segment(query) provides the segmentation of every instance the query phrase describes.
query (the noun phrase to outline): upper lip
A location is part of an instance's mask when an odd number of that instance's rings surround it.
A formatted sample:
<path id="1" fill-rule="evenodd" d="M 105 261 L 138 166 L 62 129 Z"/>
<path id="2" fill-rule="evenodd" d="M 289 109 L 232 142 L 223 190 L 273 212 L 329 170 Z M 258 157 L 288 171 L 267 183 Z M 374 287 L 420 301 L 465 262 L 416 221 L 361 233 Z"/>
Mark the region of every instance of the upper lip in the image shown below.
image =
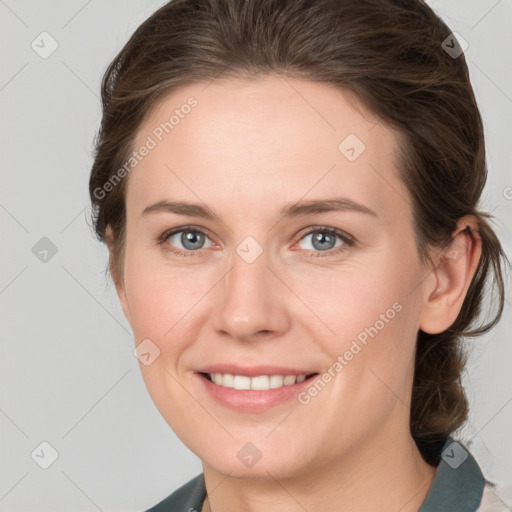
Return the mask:
<path id="1" fill-rule="evenodd" d="M 211 374 L 216 373 L 237 375 L 253 377 L 267 375 L 309 375 L 315 373 L 314 371 L 297 368 L 264 365 L 252 366 L 241 366 L 230 364 L 215 364 L 203 367 L 197 370 L 198 373 L 206 373 Z"/>

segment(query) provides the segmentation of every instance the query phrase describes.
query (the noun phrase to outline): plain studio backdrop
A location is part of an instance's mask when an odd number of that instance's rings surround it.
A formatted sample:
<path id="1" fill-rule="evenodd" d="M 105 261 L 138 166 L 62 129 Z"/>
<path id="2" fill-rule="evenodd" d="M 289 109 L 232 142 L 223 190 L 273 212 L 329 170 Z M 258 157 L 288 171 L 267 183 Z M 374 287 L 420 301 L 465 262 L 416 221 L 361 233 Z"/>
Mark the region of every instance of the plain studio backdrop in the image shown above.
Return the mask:
<path id="1" fill-rule="evenodd" d="M 139 24 L 164 2 L 147 0 L 55 0 L 51 2 L 0 0 L 0 34 L 3 57 L 0 75 L 2 180 L 0 190 L 0 217 L 2 236 L 0 287 L 1 333 L 0 400 L 0 512 L 120 511 L 141 512 L 202 471 L 199 459 L 185 448 L 160 415 L 146 391 L 133 350 L 135 344 L 112 285 L 103 277 L 108 250 L 93 238 L 89 220 L 88 178 L 92 161 L 92 142 L 100 121 L 100 80 L 107 66 Z M 482 205 L 497 218 L 495 225 L 505 249 L 510 255 L 512 209 L 511 136 L 512 117 L 511 34 L 512 0 L 431 0 L 430 5 L 467 43 L 465 54 L 485 127 L 489 174 Z M 503 318 L 498 327 L 485 336 L 466 342 L 472 353 L 464 380 L 471 407 L 470 421 L 462 434 L 487 478 L 497 483 L 496 494 L 512 508 L 512 342 L 512 301 L 509 289 Z"/>

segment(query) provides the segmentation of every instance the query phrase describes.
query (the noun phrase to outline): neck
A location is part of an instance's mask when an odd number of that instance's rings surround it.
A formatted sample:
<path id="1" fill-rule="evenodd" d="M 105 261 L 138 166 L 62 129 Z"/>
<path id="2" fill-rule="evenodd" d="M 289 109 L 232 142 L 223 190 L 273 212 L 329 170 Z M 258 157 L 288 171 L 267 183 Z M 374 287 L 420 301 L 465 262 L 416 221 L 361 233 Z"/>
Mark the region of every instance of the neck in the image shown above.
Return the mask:
<path id="1" fill-rule="evenodd" d="M 208 495 L 201 512 L 243 510 L 249 512 L 302 512 L 306 510 L 321 510 L 325 512 L 339 512 L 343 510 L 357 510 L 361 512 L 380 510 L 399 510 L 403 512 L 418 512 L 431 486 L 436 469 L 424 461 L 408 431 L 397 436 L 396 432 L 384 442 L 381 438 L 368 441 L 365 445 L 346 453 L 327 464 L 282 480 L 270 477 L 264 480 L 238 479 L 221 474 L 203 462 L 203 469 Z"/>

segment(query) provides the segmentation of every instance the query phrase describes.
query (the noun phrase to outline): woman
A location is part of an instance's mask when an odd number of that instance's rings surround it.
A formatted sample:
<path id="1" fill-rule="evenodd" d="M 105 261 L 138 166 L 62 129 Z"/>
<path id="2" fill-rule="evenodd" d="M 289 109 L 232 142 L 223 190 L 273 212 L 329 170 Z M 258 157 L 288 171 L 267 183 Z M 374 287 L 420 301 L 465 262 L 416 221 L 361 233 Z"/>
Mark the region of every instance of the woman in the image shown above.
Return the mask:
<path id="1" fill-rule="evenodd" d="M 213 511 L 394 510 L 405 512 L 505 510 L 468 450 L 451 436 L 466 420 L 468 408 L 460 378 L 464 365 L 463 336 L 485 333 L 498 322 L 503 308 L 503 250 L 478 203 L 486 178 L 484 135 L 462 49 L 448 28 L 421 0 L 176 0 L 163 6 L 142 24 L 108 68 L 102 84 L 103 116 L 90 182 L 96 233 L 110 248 L 110 269 L 123 310 L 133 330 L 142 374 L 153 401 L 172 429 L 201 460 L 204 472 L 150 510 L 154 512 L 181 510 Z M 492 272 L 500 294 L 495 316 L 489 324 L 476 325 L 484 290 Z"/>

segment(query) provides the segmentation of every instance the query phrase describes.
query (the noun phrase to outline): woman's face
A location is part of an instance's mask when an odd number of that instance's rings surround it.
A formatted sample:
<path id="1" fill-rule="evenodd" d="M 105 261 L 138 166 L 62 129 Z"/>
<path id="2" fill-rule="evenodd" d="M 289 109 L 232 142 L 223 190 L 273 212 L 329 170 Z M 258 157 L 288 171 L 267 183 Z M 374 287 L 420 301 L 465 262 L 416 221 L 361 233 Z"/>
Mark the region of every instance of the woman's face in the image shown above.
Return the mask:
<path id="1" fill-rule="evenodd" d="M 395 134 L 367 110 L 356 108 L 352 97 L 325 84 L 268 75 L 252 82 L 219 80 L 185 87 L 165 98 L 139 132 L 135 147 L 137 163 L 130 172 L 126 198 L 127 225 L 124 271 L 117 291 L 138 345 L 142 375 L 151 396 L 166 421 L 189 448 L 216 470 L 237 477 L 269 478 L 269 473 L 288 477 L 381 448 L 393 440 L 409 436 L 409 409 L 414 363 L 414 346 L 426 293 L 422 281 L 427 273 L 420 263 L 414 241 L 410 196 L 397 175 Z M 216 374 L 212 383 L 205 374 Z"/>

